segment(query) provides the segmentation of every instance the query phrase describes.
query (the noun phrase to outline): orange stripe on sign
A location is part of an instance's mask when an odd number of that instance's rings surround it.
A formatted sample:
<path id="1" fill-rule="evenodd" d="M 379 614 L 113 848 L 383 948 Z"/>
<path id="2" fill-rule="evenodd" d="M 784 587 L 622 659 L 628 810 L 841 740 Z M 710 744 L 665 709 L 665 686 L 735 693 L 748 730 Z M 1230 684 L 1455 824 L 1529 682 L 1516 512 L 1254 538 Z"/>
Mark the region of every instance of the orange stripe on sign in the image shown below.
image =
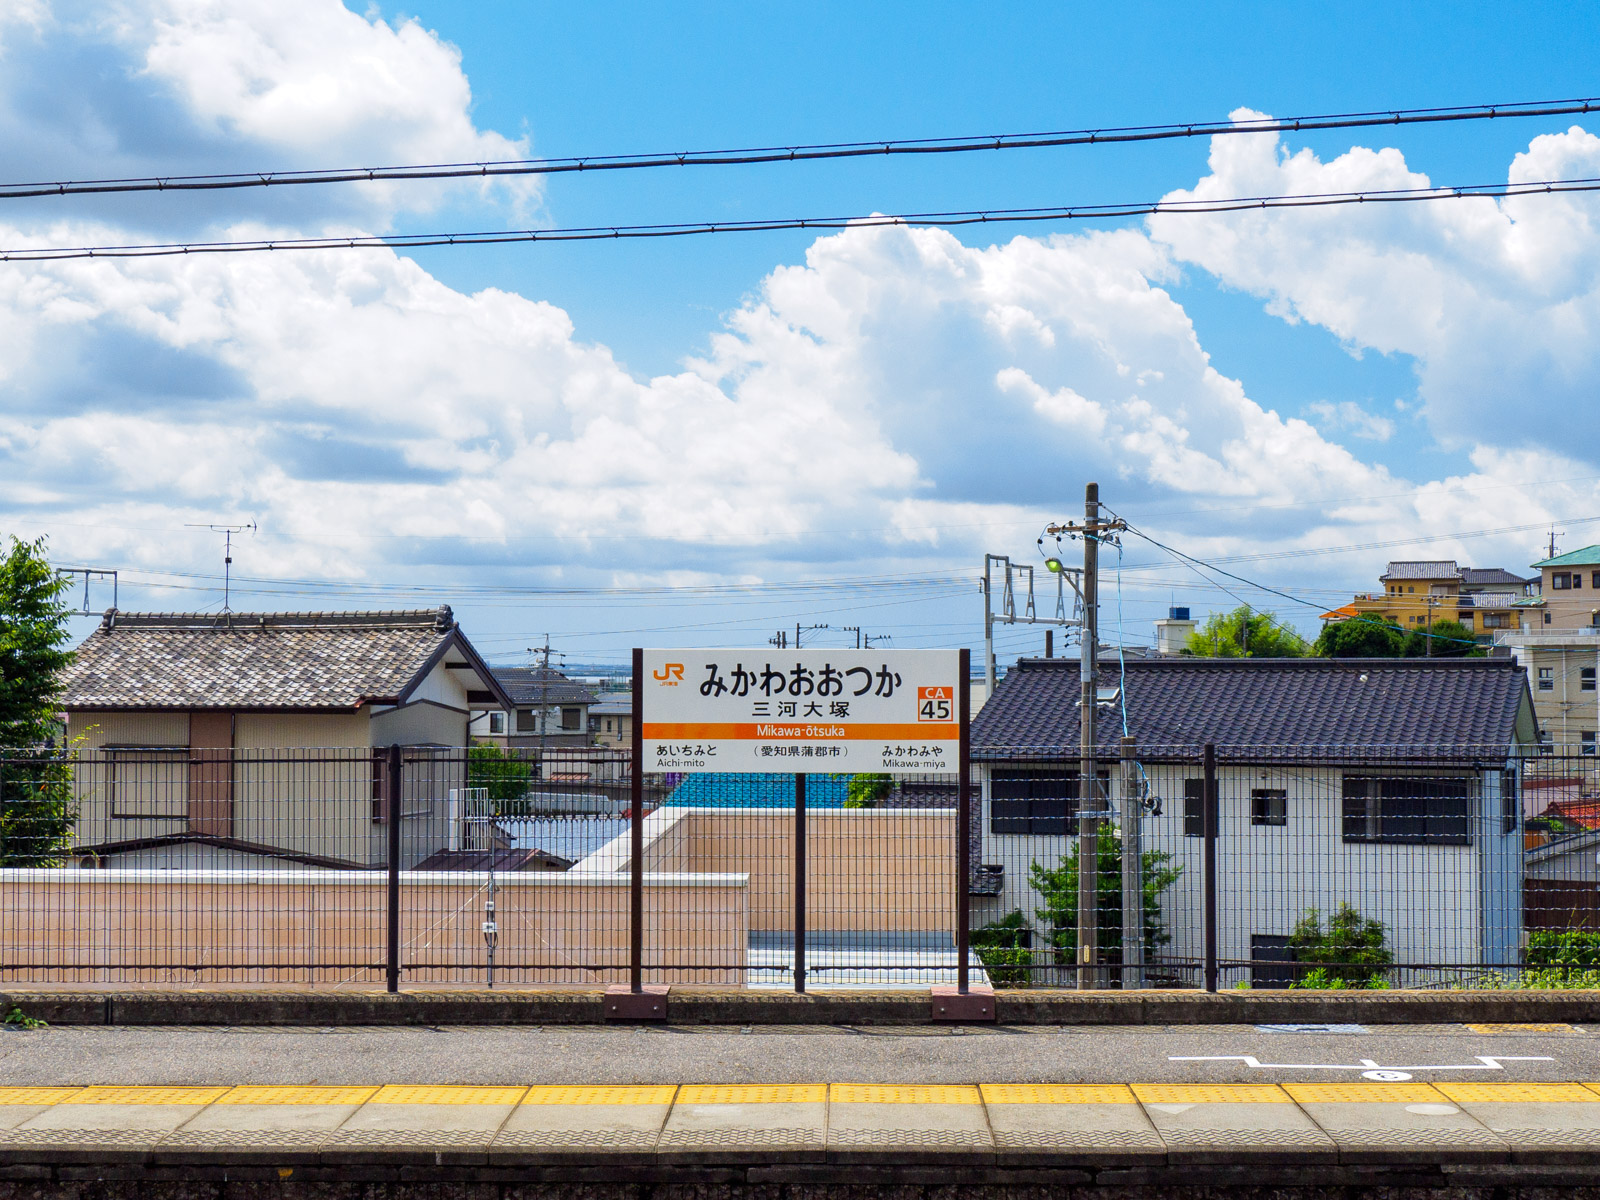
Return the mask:
<path id="1" fill-rule="evenodd" d="M 799 741 L 957 740 L 960 726 L 952 723 L 874 724 L 845 724 L 817 720 L 805 721 L 775 721 L 747 723 L 643 723 L 641 729 L 643 739 L 688 739 L 718 741 Z"/>

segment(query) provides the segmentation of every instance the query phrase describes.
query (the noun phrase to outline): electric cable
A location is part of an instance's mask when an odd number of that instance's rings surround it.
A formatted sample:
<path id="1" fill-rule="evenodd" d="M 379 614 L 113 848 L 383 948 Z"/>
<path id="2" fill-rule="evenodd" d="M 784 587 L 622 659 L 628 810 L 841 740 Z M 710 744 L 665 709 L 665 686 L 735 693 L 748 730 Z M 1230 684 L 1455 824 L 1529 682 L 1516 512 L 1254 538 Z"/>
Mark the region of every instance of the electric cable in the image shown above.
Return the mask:
<path id="1" fill-rule="evenodd" d="M 148 258 L 302 250 L 384 249 L 399 250 L 435 247 L 652 239 L 785 231 L 821 231 L 884 227 L 955 228 L 977 225 L 1113 219 L 1157 215 L 1195 215 L 1375 204 L 1411 203 L 1453 199 L 1497 199 L 1600 191 L 1600 176 L 1568 179 L 1401 189 L 1124 203 L 802 218 L 786 218 L 445 233 L 329 236 L 51 247 L 0 250 L 0 262 L 46 262 L 85 259 Z"/>
<path id="2" fill-rule="evenodd" d="M 319 184 L 441 180 L 461 178 L 488 178 L 678 167 L 744 165 L 903 155 L 926 155 L 1139 142 L 1225 135 L 1294 132 L 1584 114 L 1600 111 L 1600 97 L 1504 104 L 1384 110 L 1243 121 L 1207 121 L 1028 133 L 750 147 L 739 149 L 398 165 L 394 166 L 117 178 L 46 182 L 0 183 L 0 200 L 86 194 L 203 191 Z"/>

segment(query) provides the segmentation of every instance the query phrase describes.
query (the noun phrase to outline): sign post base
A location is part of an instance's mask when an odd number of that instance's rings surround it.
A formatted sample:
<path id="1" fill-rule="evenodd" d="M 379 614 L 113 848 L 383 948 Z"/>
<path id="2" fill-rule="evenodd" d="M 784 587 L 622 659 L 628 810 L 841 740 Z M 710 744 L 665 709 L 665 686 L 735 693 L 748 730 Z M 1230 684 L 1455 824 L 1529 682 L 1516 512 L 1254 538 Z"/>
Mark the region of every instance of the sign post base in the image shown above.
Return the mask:
<path id="1" fill-rule="evenodd" d="M 995 998 L 992 989 L 973 987 L 966 993 L 960 993 L 954 985 L 935 985 L 931 988 L 932 996 L 932 1019 L 936 1021 L 992 1022 L 996 1020 Z"/>
<path id="2" fill-rule="evenodd" d="M 627 1021 L 650 1020 L 665 1021 L 667 1016 L 668 993 L 671 985 L 645 984 L 641 992 L 635 993 L 627 984 L 614 984 L 608 986 L 604 1004 L 606 1019 Z"/>

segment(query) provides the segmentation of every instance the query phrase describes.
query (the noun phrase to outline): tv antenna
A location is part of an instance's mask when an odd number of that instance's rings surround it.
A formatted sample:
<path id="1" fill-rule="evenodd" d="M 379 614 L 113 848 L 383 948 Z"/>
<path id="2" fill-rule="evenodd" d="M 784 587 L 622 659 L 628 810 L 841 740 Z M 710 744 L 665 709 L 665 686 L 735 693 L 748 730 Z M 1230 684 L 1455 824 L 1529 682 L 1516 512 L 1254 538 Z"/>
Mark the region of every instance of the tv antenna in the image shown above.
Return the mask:
<path id="1" fill-rule="evenodd" d="M 186 523 L 185 527 L 208 529 L 213 532 L 222 532 L 225 536 L 225 563 L 223 612 L 230 612 L 231 580 L 231 540 L 233 535 L 247 531 L 254 533 L 259 529 L 258 523 L 253 520 L 242 525 L 203 524 Z"/>

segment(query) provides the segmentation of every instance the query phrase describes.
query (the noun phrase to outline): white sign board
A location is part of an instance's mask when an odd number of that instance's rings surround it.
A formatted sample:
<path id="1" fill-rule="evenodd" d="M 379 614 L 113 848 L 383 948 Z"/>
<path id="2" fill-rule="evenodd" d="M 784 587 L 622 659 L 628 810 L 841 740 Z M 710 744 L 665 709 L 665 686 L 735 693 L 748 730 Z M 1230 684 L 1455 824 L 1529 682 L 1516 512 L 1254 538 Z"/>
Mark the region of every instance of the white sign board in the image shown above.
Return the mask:
<path id="1" fill-rule="evenodd" d="M 905 774 L 955 773 L 959 766 L 959 689 L 962 685 L 958 651 L 746 650 L 644 650 L 642 675 L 635 702 L 642 733 L 644 770 L 676 772 L 894 773 Z"/>

